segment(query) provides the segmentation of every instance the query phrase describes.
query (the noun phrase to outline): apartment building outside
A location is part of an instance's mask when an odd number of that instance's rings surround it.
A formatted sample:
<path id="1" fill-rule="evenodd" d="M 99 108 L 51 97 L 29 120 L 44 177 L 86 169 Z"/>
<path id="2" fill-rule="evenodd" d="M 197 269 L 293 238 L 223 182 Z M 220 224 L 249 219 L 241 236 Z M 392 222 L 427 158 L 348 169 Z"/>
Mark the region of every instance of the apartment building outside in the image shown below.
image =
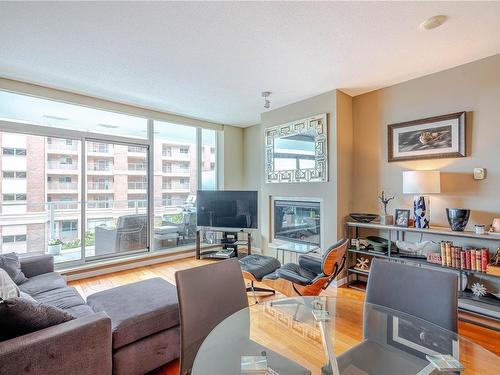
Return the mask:
<path id="1" fill-rule="evenodd" d="M 39 252 L 46 249 L 50 239 L 58 239 L 64 243 L 59 262 L 80 258 L 82 209 L 84 210 L 86 223 L 85 250 L 87 256 L 92 256 L 93 237 L 96 226 L 113 226 L 121 215 L 145 213 L 147 208 L 148 168 L 147 148 L 143 146 L 128 145 L 89 141 L 84 144 L 79 140 L 0 132 L 0 192 L 2 200 L 0 216 L 0 240 L 2 253 L 14 253 Z M 160 226 L 165 215 L 177 215 L 188 201 L 192 202 L 198 188 L 198 163 L 196 143 L 161 139 L 154 140 L 154 224 Z M 216 154 L 215 144 L 201 144 L 201 173 L 215 180 Z M 82 185 L 81 162 L 85 162 L 86 178 Z M 82 147 L 85 147 L 85 160 L 82 160 Z M 81 193 L 84 185 L 86 193 Z"/>

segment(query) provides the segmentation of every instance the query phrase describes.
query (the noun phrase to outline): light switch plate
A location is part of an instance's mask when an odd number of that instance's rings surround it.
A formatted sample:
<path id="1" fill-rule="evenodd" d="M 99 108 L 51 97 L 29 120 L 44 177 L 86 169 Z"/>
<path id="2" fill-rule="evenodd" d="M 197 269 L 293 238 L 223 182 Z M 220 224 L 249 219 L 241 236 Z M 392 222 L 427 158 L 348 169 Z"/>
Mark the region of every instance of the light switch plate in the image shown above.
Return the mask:
<path id="1" fill-rule="evenodd" d="M 483 168 L 474 168 L 474 179 L 477 180 L 483 180 L 485 177 L 485 169 Z"/>

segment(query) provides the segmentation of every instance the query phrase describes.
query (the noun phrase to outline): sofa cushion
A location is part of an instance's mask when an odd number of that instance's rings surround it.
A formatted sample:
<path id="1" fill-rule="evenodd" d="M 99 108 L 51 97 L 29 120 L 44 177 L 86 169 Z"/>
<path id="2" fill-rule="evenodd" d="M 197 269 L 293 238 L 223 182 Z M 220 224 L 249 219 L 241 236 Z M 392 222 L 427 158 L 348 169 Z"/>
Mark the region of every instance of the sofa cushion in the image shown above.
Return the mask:
<path id="1" fill-rule="evenodd" d="M 19 287 L 15 283 L 4 269 L 0 268 L 0 300 L 4 300 L 10 298 L 19 297 L 20 293 Z"/>
<path id="2" fill-rule="evenodd" d="M 35 300 L 41 303 L 53 306 L 65 310 L 77 306 L 83 305 L 86 303 L 83 299 L 79 294 L 75 288 L 66 287 L 62 288 L 59 288 L 36 294 L 34 297 Z"/>
<path id="3" fill-rule="evenodd" d="M 74 319 L 73 316 L 55 307 L 49 305 L 45 305 L 38 302 L 16 297 L 5 300 L 0 303 L 0 341 L 8 340 L 12 338 L 24 335 L 33 332 Z"/>
<path id="4" fill-rule="evenodd" d="M 309 270 L 301 268 L 298 264 L 292 263 L 287 263 L 277 270 L 276 273 L 279 278 L 282 278 L 303 286 L 311 284 L 317 275 Z"/>
<path id="5" fill-rule="evenodd" d="M 160 278 L 154 278 L 99 292 L 88 296 L 87 303 L 95 312 L 103 311 L 111 318 L 113 334 L 113 349 L 119 348 L 148 336 L 179 325 L 179 317 L 177 291 L 175 286 Z"/>
<path id="6" fill-rule="evenodd" d="M 64 311 L 68 313 L 77 318 L 80 318 L 86 316 L 95 314 L 91 307 L 90 307 L 86 304 L 81 304 L 83 305 L 79 305 L 65 309 Z"/>
<path id="7" fill-rule="evenodd" d="M 9 275 L 12 280 L 18 285 L 24 283 L 27 279 L 21 269 L 20 261 L 16 253 L 9 253 L 7 254 L 0 255 L 0 268 L 4 269 Z"/>
<path id="8" fill-rule="evenodd" d="M 38 294 L 44 292 L 55 289 L 62 288 L 66 287 L 66 281 L 62 276 L 55 272 L 51 272 L 35 276 L 30 278 L 20 286 L 20 290 L 34 297 Z"/>

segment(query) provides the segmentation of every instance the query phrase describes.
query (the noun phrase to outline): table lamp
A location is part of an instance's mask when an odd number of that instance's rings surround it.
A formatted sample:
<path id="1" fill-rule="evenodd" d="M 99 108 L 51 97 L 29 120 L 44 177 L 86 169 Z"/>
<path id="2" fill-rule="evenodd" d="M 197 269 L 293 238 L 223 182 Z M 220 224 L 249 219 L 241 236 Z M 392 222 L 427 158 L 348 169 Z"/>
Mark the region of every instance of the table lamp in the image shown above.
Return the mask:
<path id="1" fill-rule="evenodd" d="M 419 228 L 429 228 L 430 220 L 430 198 L 426 194 L 440 193 L 440 171 L 403 171 L 403 194 L 415 194 L 413 200 L 413 211 L 414 227 Z"/>

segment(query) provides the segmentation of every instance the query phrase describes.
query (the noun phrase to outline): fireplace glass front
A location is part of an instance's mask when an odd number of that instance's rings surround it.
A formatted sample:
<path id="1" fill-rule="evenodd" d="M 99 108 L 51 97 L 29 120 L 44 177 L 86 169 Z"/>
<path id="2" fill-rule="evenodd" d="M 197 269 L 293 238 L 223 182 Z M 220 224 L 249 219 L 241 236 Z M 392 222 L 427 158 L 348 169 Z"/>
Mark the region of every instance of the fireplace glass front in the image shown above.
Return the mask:
<path id="1" fill-rule="evenodd" d="M 274 200 L 274 238 L 294 242 L 310 244 L 320 246 L 320 227 L 320 202 L 310 201 Z"/>

